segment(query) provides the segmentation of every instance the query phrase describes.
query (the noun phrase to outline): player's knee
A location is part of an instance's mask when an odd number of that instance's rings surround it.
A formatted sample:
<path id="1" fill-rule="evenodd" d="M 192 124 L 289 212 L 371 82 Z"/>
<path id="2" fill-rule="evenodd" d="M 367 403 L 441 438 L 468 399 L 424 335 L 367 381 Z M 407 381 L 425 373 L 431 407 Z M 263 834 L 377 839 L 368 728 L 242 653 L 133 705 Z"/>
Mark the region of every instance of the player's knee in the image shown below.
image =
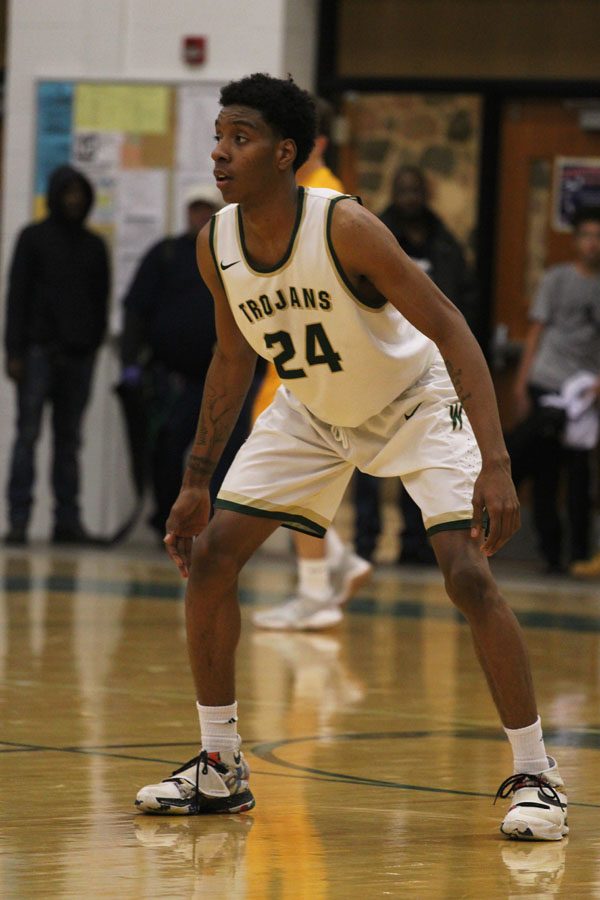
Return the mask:
<path id="1" fill-rule="evenodd" d="M 459 560 L 453 562 L 449 570 L 445 575 L 445 582 L 447 593 L 454 604 L 467 618 L 481 611 L 490 603 L 494 602 L 498 595 L 488 569 L 476 561 L 468 559 Z"/>
<path id="2" fill-rule="evenodd" d="M 224 591 L 229 590 L 236 582 L 241 566 L 233 548 L 211 535 L 210 530 L 208 530 L 195 541 L 192 554 L 192 562 L 189 579 L 197 586 L 207 588 L 217 586 Z"/>

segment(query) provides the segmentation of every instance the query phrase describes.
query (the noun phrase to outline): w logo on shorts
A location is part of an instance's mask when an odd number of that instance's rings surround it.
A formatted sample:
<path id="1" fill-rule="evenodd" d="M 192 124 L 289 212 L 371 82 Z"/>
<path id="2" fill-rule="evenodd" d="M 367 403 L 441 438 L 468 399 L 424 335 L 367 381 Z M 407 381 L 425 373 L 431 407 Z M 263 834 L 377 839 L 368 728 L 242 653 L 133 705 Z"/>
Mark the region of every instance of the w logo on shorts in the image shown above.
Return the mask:
<path id="1" fill-rule="evenodd" d="M 461 430 L 463 426 L 462 417 L 463 407 L 462 403 L 458 402 L 450 405 L 449 408 L 450 417 L 452 422 L 452 431 Z"/>

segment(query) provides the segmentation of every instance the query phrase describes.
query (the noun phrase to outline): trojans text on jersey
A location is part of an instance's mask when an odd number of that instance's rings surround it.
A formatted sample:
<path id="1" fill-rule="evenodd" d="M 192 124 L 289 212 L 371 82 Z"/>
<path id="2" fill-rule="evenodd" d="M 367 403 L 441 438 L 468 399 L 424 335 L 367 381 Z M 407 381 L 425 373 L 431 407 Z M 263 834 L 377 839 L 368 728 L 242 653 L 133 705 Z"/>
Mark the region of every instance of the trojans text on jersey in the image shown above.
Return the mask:
<path id="1" fill-rule="evenodd" d="M 289 309 L 313 310 L 318 309 L 324 311 L 332 310 L 332 296 L 325 290 L 319 290 L 312 288 L 297 288 L 292 285 L 285 289 L 278 289 L 272 295 L 262 294 L 256 299 L 249 299 L 239 304 L 239 308 L 250 323 L 258 321 L 273 315 L 278 311 Z"/>

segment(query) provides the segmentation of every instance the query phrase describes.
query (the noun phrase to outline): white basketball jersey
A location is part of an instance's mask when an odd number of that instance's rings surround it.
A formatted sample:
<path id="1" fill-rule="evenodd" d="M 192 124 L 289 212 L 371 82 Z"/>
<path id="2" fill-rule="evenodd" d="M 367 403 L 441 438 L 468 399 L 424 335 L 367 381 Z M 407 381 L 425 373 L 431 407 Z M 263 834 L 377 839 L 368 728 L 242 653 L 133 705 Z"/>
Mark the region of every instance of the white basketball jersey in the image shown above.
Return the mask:
<path id="1" fill-rule="evenodd" d="M 421 377 L 437 356 L 437 347 L 385 300 L 371 305 L 357 295 L 337 259 L 330 235 L 332 214 L 336 203 L 355 199 L 328 189 L 298 188 L 298 212 L 290 243 L 283 258 L 274 268 L 259 268 L 249 261 L 245 248 L 241 212 L 237 204 L 229 205 L 214 215 L 211 227 L 211 250 L 236 322 L 248 342 L 259 355 L 273 362 L 284 385 L 318 418 L 331 424 L 354 428 L 383 409 Z"/>

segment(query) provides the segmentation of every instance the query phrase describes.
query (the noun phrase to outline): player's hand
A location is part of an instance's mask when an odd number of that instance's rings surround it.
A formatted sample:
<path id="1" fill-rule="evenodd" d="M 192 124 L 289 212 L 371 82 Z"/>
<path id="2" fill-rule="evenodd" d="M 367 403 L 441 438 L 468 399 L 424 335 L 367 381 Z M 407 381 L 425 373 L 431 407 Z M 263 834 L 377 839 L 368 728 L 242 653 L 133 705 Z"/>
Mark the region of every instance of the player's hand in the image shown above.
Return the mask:
<path id="1" fill-rule="evenodd" d="M 14 357 L 7 357 L 5 367 L 6 374 L 9 379 L 17 383 L 21 382 L 23 380 L 25 372 L 25 363 L 22 358 Z"/>
<path id="2" fill-rule="evenodd" d="M 164 541 L 167 552 L 179 570 L 183 578 L 187 578 L 190 570 L 193 539 L 202 532 L 209 522 L 211 503 L 208 488 L 184 487 L 181 491 L 171 510 L 166 526 L 166 534 Z"/>
<path id="3" fill-rule="evenodd" d="M 491 556 L 501 548 L 520 527 L 520 508 L 515 488 L 510 473 L 510 463 L 484 465 L 475 484 L 473 499 L 473 515 L 471 537 L 478 541 L 482 552 L 487 556 Z M 488 520 L 486 534 L 486 515 Z"/>

